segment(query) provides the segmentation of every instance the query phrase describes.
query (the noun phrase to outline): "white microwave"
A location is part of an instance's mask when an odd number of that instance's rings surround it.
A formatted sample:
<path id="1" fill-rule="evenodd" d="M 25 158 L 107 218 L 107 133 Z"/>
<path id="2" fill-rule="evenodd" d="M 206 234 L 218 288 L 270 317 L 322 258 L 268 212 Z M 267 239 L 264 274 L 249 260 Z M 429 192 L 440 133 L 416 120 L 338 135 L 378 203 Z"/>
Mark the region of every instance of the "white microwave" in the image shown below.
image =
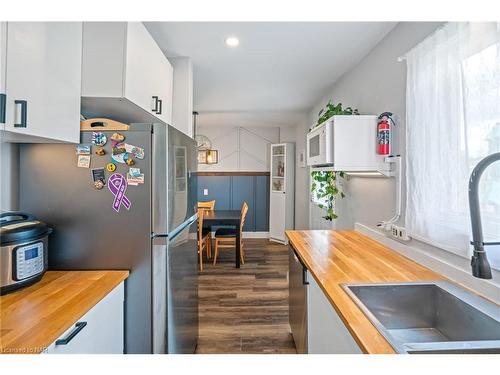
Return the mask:
<path id="1" fill-rule="evenodd" d="M 325 166 L 333 164 L 334 160 L 333 149 L 333 119 L 331 119 L 318 126 L 307 134 L 307 166 Z"/>

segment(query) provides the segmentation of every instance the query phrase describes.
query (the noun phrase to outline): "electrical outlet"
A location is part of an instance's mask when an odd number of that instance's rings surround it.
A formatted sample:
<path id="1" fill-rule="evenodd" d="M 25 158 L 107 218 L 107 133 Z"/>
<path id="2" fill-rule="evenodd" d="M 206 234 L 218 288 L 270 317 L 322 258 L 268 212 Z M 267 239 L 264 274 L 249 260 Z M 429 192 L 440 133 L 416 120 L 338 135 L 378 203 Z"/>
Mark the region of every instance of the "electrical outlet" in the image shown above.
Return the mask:
<path id="1" fill-rule="evenodd" d="M 405 227 L 394 225 L 392 225 L 391 228 L 390 233 L 392 237 L 398 240 L 403 241 L 410 241 L 411 238 L 408 235 Z"/>
<path id="2" fill-rule="evenodd" d="M 208 189 L 203 189 L 203 194 L 204 196 L 208 196 Z"/>

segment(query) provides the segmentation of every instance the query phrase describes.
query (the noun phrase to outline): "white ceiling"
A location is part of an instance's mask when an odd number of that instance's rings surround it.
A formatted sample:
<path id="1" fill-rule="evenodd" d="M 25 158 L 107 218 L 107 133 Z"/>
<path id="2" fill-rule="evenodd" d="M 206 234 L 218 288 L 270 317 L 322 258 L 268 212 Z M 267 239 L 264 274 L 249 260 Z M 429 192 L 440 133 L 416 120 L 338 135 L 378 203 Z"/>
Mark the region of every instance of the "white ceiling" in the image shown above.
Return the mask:
<path id="1" fill-rule="evenodd" d="M 238 23 L 216 22 L 145 22 L 146 26 L 164 52 L 169 57 L 189 56 L 192 60 L 194 69 L 194 109 L 200 113 L 199 124 L 244 126 L 271 125 L 283 126 L 289 124 L 294 125 L 298 116 L 308 112 L 327 92 L 338 78 L 353 67 L 396 25 L 392 22 L 243 22 Z M 229 36 L 237 36 L 241 42 L 237 48 L 226 48 L 225 39 Z"/>

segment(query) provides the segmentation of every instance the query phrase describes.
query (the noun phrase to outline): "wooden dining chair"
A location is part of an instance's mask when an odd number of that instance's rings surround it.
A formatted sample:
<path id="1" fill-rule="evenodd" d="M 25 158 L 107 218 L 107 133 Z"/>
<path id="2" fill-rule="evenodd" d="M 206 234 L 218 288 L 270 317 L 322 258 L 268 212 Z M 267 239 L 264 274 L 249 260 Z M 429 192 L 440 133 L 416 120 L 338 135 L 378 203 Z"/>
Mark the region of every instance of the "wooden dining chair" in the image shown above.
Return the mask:
<path id="1" fill-rule="evenodd" d="M 211 200 L 213 201 L 203 201 L 205 202 L 199 201 L 198 204 L 198 208 L 201 209 L 210 210 L 214 210 L 215 208 L 215 200 Z"/>
<path id="2" fill-rule="evenodd" d="M 208 210 L 214 210 L 216 201 L 212 200 L 213 201 L 198 201 L 197 204 L 197 209 Z M 207 252 L 208 258 L 212 258 L 212 240 L 211 229 L 209 228 L 204 230 L 204 234 L 206 234 L 210 237 L 207 239 L 208 243 L 208 247 Z"/>
<path id="3" fill-rule="evenodd" d="M 197 235 L 198 253 L 199 257 L 200 271 L 203 271 L 203 250 L 205 250 L 208 259 L 209 258 L 209 254 L 211 251 L 211 236 L 210 231 L 203 230 L 203 222 L 204 218 L 205 210 L 201 209 L 198 209 L 198 222 Z"/>
<path id="4" fill-rule="evenodd" d="M 240 219 L 240 227 L 236 229 L 234 228 L 219 228 L 215 233 L 215 242 L 214 261 L 213 263 L 215 266 L 218 254 L 220 248 L 234 248 L 236 245 L 236 230 L 239 230 L 240 234 L 240 255 L 241 263 L 244 264 L 244 257 L 243 234 L 243 228 L 248 210 L 248 204 L 244 202 L 241 210 Z"/>

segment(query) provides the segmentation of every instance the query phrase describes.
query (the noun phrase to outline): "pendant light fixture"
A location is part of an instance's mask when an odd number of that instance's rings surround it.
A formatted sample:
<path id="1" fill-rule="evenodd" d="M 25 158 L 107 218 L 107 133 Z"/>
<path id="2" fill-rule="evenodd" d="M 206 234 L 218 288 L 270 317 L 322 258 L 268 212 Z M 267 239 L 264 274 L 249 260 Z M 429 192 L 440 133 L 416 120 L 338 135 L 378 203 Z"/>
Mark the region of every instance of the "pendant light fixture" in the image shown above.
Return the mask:
<path id="1" fill-rule="evenodd" d="M 218 150 L 212 149 L 211 141 L 205 136 L 197 133 L 197 120 L 198 112 L 194 111 L 193 114 L 193 136 L 197 143 L 198 153 L 198 164 L 218 164 Z"/>

